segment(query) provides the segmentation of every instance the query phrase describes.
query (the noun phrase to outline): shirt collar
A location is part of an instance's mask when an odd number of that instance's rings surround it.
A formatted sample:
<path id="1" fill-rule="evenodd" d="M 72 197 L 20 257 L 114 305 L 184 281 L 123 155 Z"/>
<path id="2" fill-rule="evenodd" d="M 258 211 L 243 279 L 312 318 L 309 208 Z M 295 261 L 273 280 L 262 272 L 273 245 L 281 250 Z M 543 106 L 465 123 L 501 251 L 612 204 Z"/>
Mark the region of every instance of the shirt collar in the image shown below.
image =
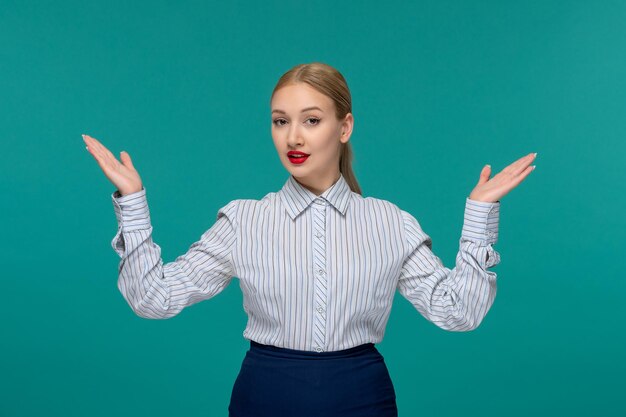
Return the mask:
<path id="1" fill-rule="evenodd" d="M 315 200 L 318 196 L 314 193 L 306 188 L 296 181 L 291 174 L 278 194 L 279 195 L 290 217 L 294 219 Z M 341 173 L 339 179 L 331 186 L 322 193 L 318 198 L 323 198 L 344 215 L 345 215 L 351 194 L 351 188 Z"/>

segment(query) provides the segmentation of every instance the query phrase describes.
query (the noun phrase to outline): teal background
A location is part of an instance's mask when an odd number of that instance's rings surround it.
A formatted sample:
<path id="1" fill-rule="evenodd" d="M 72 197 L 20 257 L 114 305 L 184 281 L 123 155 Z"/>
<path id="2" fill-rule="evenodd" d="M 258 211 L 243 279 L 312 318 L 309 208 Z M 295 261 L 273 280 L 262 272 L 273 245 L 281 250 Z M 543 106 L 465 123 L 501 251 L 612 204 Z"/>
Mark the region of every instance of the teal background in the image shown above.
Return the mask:
<path id="1" fill-rule="evenodd" d="M 280 163 L 271 139 L 269 96 L 280 75 L 296 64 L 319 61 L 335 66 L 346 77 L 353 96 L 355 172 L 365 195 L 386 199 L 411 212 L 433 239 L 435 253 L 450 267 L 454 266 L 466 200 L 484 164 L 492 164 L 494 174 L 525 154 L 537 151 L 536 170 L 502 199 L 499 242 L 498 295 L 487 317 L 476 331 L 455 334 L 435 327 L 397 293 L 383 343 L 378 344 L 394 381 L 400 416 L 623 416 L 626 361 L 623 251 L 625 220 L 626 3 L 569 1 L 260 2 L 140 1 L 3 1 L 0 10 L 0 123 L 2 146 L 2 301 L 0 305 L 0 416 L 226 416 L 231 389 L 248 345 L 242 334 L 247 320 L 237 279 L 216 298 L 190 307 L 170 320 L 145 320 L 134 315 L 117 289 L 117 256 L 110 245 L 117 226 L 110 195 L 115 189 L 83 146 L 82 132 L 96 137 L 116 155 L 128 150 L 145 184 L 157 243 L 167 263 L 186 251 L 214 221 L 218 209 L 234 198 L 259 198 L 281 188 L 288 174 Z"/>

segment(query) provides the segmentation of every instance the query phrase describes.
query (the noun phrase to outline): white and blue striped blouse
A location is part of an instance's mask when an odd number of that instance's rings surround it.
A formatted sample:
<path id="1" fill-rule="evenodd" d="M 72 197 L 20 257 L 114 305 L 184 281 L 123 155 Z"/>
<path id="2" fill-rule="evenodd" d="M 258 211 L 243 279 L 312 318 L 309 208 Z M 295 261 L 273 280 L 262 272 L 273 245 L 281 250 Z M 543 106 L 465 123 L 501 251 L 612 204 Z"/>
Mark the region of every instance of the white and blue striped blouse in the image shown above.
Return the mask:
<path id="1" fill-rule="evenodd" d="M 414 306 L 420 314 L 440 328 L 451 331 L 468 331 L 478 327 L 494 301 L 496 293 L 496 274 L 486 269 L 499 263 L 501 257 L 491 246 L 497 241 L 500 202 L 490 203 L 466 199 L 464 219 L 455 268 L 448 269 L 432 251 L 432 241 L 414 217 L 391 202 L 352 192 L 343 176 L 318 197 L 290 176 L 280 191 L 269 193 L 259 200 L 249 199 L 232 200 L 218 211 L 216 221 L 187 251 L 172 262 L 163 264 L 160 247 L 152 241 L 152 228 L 145 189 L 122 197 L 117 189 L 112 195 L 119 230 L 110 244 L 120 257 L 118 288 L 135 313 L 143 318 L 164 319 L 177 315 L 185 307 L 216 296 L 237 276 L 243 295 L 243 307 L 249 318 L 243 337 L 268 345 L 319 352 L 341 350 L 369 342 L 377 343 L 382 340 L 396 290 Z"/>

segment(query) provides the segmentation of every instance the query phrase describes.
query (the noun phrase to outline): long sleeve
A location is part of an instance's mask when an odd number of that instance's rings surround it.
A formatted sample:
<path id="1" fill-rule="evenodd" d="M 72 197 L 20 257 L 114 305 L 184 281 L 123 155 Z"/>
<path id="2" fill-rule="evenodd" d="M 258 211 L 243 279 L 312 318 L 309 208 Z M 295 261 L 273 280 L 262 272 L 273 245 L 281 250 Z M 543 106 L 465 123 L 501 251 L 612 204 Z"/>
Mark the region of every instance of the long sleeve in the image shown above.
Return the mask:
<path id="1" fill-rule="evenodd" d="M 225 289 L 234 275 L 231 253 L 236 240 L 236 199 L 219 209 L 216 221 L 212 227 L 201 235 L 200 240 L 193 243 L 185 254 L 179 256 L 172 262 L 164 264 L 161 255 L 161 248 L 152 241 L 152 228 L 145 187 L 140 191 L 122 196 L 117 190 L 111 195 L 118 224 L 117 233 L 111 242 L 112 247 L 120 257 L 118 272 L 118 288 L 134 312 L 142 318 L 163 319 L 175 316 L 184 308 L 197 302 L 211 298 Z"/>
<path id="2" fill-rule="evenodd" d="M 499 216 L 500 202 L 490 203 L 466 198 L 464 220 L 455 267 L 451 269 L 445 267 L 440 259 L 432 251 L 432 240 L 421 228 L 418 221 L 411 215 L 403 210 L 405 238 L 410 250 L 403 264 L 397 287 L 402 296 L 408 300 L 424 317 L 442 329 L 453 331 L 469 331 L 478 327 L 493 304 L 496 294 L 496 273 L 486 270 L 500 262 L 500 254 L 491 247 L 498 239 Z"/>

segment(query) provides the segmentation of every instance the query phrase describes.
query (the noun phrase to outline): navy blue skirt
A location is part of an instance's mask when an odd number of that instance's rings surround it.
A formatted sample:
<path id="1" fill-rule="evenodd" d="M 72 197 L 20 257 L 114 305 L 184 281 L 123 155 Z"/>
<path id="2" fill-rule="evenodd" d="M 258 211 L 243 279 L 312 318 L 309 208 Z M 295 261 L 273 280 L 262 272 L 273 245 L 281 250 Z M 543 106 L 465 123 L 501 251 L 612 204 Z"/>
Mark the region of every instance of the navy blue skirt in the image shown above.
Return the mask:
<path id="1" fill-rule="evenodd" d="M 233 387 L 229 407 L 229 417 L 320 417 L 355 417 L 360 416 L 397 417 L 396 395 L 389 373 L 383 358 L 372 342 L 340 351 L 316 352 L 290 349 L 261 344 L 251 340 L 240 370 Z"/>

